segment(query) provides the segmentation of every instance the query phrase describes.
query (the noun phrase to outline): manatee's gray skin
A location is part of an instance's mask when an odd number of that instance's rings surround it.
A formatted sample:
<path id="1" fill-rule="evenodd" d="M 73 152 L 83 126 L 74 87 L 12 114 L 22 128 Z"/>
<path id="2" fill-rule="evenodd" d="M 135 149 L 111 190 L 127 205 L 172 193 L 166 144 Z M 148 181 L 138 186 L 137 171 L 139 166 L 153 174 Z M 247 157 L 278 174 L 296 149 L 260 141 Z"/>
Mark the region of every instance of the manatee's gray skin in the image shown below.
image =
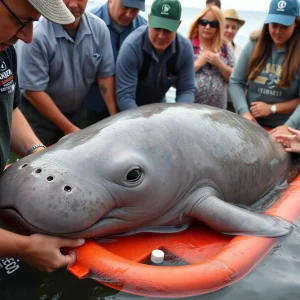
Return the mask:
<path id="1" fill-rule="evenodd" d="M 196 219 L 219 231 L 230 234 L 243 234 L 269 236 L 281 236 L 290 232 L 290 224 L 284 220 L 252 212 L 228 203 L 251 205 L 264 193 L 286 174 L 290 167 L 290 157 L 278 143 L 263 129 L 233 113 L 197 104 L 153 104 L 120 113 L 77 133 L 65 137 L 52 147 L 39 153 L 28 156 L 11 166 L 0 178 L 0 213 L 20 224 L 30 232 L 38 232 L 69 237 L 99 237 L 117 234 L 155 226 L 177 226 L 191 222 Z"/>

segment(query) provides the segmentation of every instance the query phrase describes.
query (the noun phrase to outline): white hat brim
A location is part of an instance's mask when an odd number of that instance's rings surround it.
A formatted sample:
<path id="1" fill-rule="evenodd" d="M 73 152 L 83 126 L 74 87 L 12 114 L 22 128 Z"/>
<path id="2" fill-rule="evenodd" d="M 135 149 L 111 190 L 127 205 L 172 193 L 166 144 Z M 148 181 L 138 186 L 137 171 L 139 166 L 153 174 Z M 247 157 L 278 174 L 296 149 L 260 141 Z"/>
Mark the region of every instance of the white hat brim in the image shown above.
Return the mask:
<path id="1" fill-rule="evenodd" d="M 63 2 L 62 0 L 28 0 L 31 5 L 46 18 L 55 23 L 62 24 L 70 24 L 74 22 L 75 18 Z"/>

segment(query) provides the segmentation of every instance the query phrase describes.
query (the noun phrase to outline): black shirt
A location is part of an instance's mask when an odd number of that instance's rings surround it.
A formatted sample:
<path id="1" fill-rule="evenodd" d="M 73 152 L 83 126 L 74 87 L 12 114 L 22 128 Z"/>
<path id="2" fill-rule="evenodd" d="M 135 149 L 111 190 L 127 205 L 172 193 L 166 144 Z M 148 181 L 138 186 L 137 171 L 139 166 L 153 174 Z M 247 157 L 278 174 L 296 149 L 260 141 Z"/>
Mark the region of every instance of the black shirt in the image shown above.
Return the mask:
<path id="1" fill-rule="evenodd" d="M 9 46 L 9 48 L 5 51 L 0 51 L 0 173 L 2 173 L 7 161 L 9 155 L 10 149 L 10 133 L 12 118 L 12 113 L 13 109 L 19 105 L 20 101 L 20 94 L 17 75 L 17 61 L 16 54 L 15 50 L 13 46 Z"/>

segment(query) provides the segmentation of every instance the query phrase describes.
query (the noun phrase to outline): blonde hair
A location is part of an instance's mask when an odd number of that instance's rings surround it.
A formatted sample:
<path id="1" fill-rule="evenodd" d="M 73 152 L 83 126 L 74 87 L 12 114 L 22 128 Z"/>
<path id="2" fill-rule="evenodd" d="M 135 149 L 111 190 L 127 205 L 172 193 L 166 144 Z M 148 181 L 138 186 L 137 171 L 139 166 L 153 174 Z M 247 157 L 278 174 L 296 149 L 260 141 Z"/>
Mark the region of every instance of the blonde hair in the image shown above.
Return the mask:
<path id="1" fill-rule="evenodd" d="M 250 39 L 254 41 L 257 41 L 249 61 L 248 72 L 248 80 L 254 80 L 263 70 L 267 63 L 268 59 L 272 53 L 272 49 L 273 41 L 270 35 L 269 30 L 269 24 L 264 24 L 262 31 L 251 34 Z M 300 45 L 300 16 L 295 19 L 296 26 L 292 35 L 287 42 L 286 46 L 287 48 L 285 58 L 282 65 L 282 70 L 280 80 L 277 86 L 280 87 L 289 87 L 296 76 L 297 71 L 300 66 L 300 57 L 299 53 Z"/>
<path id="2" fill-rule="evenodd" d="M 222 46 L 227 43 L 227 41 L 224 37 L 224 28 L 225 20 L 223 15 L 220 9 L 216 6 L 206 6 L 208 7 L 204 8 L 191 24 L 188 35 L 188 39 L 192 39 L 197 36 L 198 36 L 198 23 L 199 19 L 202 19 L 205 14 L 210 11 L 213 13 L 219 23 L 219 25 L 217 29 L 216 35 L 214 39 L 212 47 L 217 50 L 220 51 Z"/>

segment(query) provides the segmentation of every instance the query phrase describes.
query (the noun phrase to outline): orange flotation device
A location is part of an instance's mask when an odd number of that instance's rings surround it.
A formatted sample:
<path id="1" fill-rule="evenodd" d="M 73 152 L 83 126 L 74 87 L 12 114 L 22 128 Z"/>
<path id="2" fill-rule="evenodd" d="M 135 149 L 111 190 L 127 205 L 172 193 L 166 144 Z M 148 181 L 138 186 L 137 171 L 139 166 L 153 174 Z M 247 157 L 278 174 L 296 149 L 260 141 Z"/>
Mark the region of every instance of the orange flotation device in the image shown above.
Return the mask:
<path id="1" fill-rule="evenodd" d="M 99 243 L 89 241 L 77 249 L 77 260 L 75 264 L 67 269 L 73 274 L 79 278 L 91 277 L 101 283 L 114 289 L 142 296 L 172 298 L 193 296 L 216 291 L 234 283 L 246 276 L 270 251 L 280 240 L 276 238 L 271 238 L 247 236 L 227 236 L 214 231 L 200 223 L 196 223 L 185 231 L 171 234 L 155 234 L 147 233 L 118 237 L 111 240 L 104 240 Z M 268 209 L 265 213 L 283 218 L 293 223 L 300 217 L 300 175 L 290 185 L 277 203 Z M 148 260 L 153 249 L 163 249 L 171 261 L 185 262 L 185 265 L 175 266 L 155 266 L 142 263 Z"/>

